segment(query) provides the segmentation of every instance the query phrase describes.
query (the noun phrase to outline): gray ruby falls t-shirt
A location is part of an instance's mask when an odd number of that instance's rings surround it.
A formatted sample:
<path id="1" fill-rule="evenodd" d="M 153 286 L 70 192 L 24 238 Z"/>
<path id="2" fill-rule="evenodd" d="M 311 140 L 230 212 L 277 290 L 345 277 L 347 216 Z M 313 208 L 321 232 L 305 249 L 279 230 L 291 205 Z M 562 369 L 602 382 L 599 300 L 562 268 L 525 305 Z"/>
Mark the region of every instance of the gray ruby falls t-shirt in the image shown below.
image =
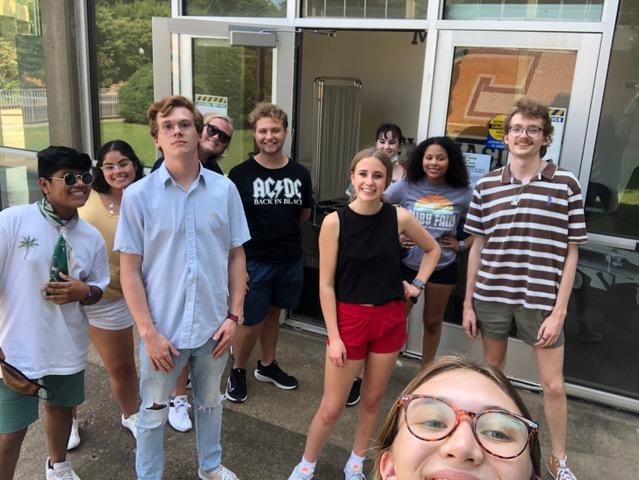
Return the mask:
<path id="1" fill-rule="evenodd" d="M 459 223 L 465 216 L 472 197 L 472 188 L 452 187 L 446 184 L 442 185 L 431 185 L 425 178 L 414 184 L 403 179 L 390 185 L 385 192 L 384 196 L 388 202 L 400 205 L 410 211 L 430 234 L 437 240 L 444 234 L 455 236 Z M 423 256 L 423 250 L 416 246 L 411 249 L 403 261 L 406 266 L 414 270 L 418 270 Z M 436 270 L 442 269 L 456 260 L 456 252 L 451 249 L 442 248 L 442 252 Z"/>

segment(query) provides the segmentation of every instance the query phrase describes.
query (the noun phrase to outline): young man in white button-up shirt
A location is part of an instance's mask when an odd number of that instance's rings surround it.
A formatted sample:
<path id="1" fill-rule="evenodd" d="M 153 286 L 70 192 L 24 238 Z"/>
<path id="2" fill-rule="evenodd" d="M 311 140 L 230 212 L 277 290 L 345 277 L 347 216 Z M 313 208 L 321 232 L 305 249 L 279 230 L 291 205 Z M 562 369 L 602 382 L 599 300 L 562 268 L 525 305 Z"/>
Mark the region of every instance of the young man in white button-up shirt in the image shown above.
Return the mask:
<path id="1" fill-rule="evenodd" d="M 124 194 L 114 249 L 120 252 L 121 280 L 124 295 L 140 333 L 140 388 L 141 404 L 137 427 L 136 471 L 140 480 L 161 480 L 164 466 L 163 432 L 168 415 L 170 396 L 178 375 L 187 362 L 191 366 L 199 465 L 198 474 L 200 479 L 233 480 L 236 476 L 221 465 L 220 433 L 222 408 L 219 387 L 228 349 L 242 315 L 246 281 L 246 262 L 242 246 L 250 237 L 240 198 L 235 186 L 226 178 L 202 168 L 197 155 L 198 142 L 202 129 L 201 116 L 196 116 L 193 104 L 183 96 L 163 97 L 148 110 L 149 126 L 156 145 L 164 154 L 165 162 L 157 171 L 129 187 Z"/>

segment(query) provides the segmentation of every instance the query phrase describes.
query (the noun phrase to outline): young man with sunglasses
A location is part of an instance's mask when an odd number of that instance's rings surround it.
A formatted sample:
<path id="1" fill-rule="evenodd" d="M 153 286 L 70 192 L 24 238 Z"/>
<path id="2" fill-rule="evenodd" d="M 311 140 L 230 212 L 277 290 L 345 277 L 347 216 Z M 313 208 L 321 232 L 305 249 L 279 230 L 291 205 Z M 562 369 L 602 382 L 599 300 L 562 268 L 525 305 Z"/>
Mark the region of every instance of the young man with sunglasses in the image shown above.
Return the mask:
<path id="1" fill-rule="evenodd" d="M 87 319 L 81 306 L 98 302 L 110 281 L 104 240 L 97 229 L 80 219 L 76 212 L 87 200 L 93 180 L 90 157 L 70 148 L 53 146 L 38 152 L 38 182 L 44 197 L 34 204 L 12 207 L 0 212 L 0 347 L 8 362 L 30 379 L 39 380 L 54 396 L 44 404 L 49 456 L 45 463 L 46 480 L 79 479 L 66 459 L 67 444 L 72 424 L 72 409 L 84 401 L 84 373 L 89 342 Z M 38 418 L 38 397 L 25 395 L 9 388 L 0 381 L 0 479 L 12 479 L 22 443 L 29 425 Z"/>
<path id="2" fill-rule="evenodd" d="M 534 348 L 540 379 L 544 394 L 544 409 L 549 428 L 552 451 L 547 467 L 552 477 L 558 480 L 577 480 L 566 461 L 567 406 L 563 372 L 564 354 L 564 325 L 578 261 L 578 245 L 586 242 L 587 237 L 580 184 L 572 173 L 560 168 L 550 160 L 542 160 L 552 139 L 552 126 L 547 106 L 524 97 L 515 104 L 515 109 L 506 119 L 504 125 L 504 139 L 509 151 L 509 164 L 491 172 L 477 182 L 464 229 L 476 237 L 469 254 L 467 285 L 463 312 L 463 326 L 469 336 L 476 339 L 481 331 L 485 358 L 492 366 L 504 369 L 509 334 L 514 321 L 520 339 Z"/>
<path id="3" fill-rule="evenodd" d="M 232 138 L 234 129 L 230 118 L 221 114 L 209 113 L 203 118 L 204 127 L 200 136 L 198 151 L 198 157 L 204 167 L 222 175 L 223 171 L 219 165 L 219 161 L 228 148 Z M 157 170 L 164 160 L 163 155 L 153 165 L 151 172 Z M 201 116 L 198 110 L 196 116 Z"/>
<path id="4" fill-rule="evenodd" d="M 276 350 L 279 331 L 279 318 L 281 309 L 292 309 L 297 306 L 303 283 L 303 266 L 301 224 L 309 218 L 312 199 L 312 187 L 310 174 L 306 168 L 284 155 L 283 151 L 288 125 L 286 113 L 278 106 L 268 103 L 260 103 L 249 115 L 258 152 L 230 171 L 229 176 L 239 190 L 247 217 L 252 238 L 245 246 L 247 258 L 248 288 L 244 308 L 245 317 L 244 324 L 240 326 L 233 346 L 234 362 L 227 384 L 226 397 L 233 402 L 241 403 L 247 400 L 246 364 L 259 337 L 261 352 L 254 375 L 257 380 L 274 384 L 278 388 L 289 390 L 298 387 L 297 379 L 283 371 L 276 362 Z"/>
<path id="5" fill-rule="evenodd" d="M 123 196 L 114 250 L 120 252 L 121 282 L 124 295 L 139 332 L 141 340 L 139 354 L 141 407 L 137 420 L 136 472 L 139 480 L 162 480 L 164 466 L 164 431 L 169 412 L 169 400 L 177 378 L 187 362 L 191 369 L 195 408 L 195 421 L 198 450 L 198 478 L 206 480 L 236 480 L 237 476 L 221 465 L 221 426 L 222 408 L 219 388 L 230 345 L 243 312 L 246 283 L 246 262 L 242 246 L 250 237 L 240 198 L 234 184 L 223 176 L 203 168 L 197 154 L 199 140 L 203 125 L 192 102 L 182 96 L 170 96 L 155 102 L 147 112 L 150 131 L 157 147 L 162 149 L 166 160 L 157 171 L 128 187 Z"/>

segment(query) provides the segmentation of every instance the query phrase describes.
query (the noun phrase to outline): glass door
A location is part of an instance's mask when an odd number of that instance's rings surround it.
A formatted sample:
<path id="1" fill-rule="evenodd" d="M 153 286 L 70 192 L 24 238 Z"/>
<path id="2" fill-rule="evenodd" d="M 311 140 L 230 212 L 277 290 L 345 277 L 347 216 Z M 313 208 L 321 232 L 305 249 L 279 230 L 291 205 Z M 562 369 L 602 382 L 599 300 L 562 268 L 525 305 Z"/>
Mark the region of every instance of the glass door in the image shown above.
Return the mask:
<path id="1" fill-rule="evenodd" d="M 227 21 L 155 17 L 153 21 L 154 95 L 156 99 L 166 95 L 179 94 L 192 99 L 203 114 L 214 112 L 229 116 L 233 121 L 235 129 L 232 142 L 220 165 L 225 173 L 253 152 L 253 139 L 248 122 L 248 114 L 259 101 L 267 101 L 277 103 L 292 116 L 293 88 L 294 31 L 273 25 L 252 25 L 233 23 Z M 290 134 L 285 149 L 290 150 Z"/>
<path id="2" fill-rule="evenodd" d="M 504 118 L 516 100 L 523 96 L 530 96 L 550 105 L 555 131 L 552 144 L 546 156 L 579 176 L 581 168 L 601 38 L 600 34 L 463 31 L 439 31 L 433 86 L 433 97 L 427 131 L 428 136 L 445 134 L 460 143 L 467 158 L 472 180 L 476 180 L 489 170 L 507 164 L 507 153 L 504 149 L 501 132 Z M 481 342 L 470 343 L 461 328 L 461 314 L 465 283 L 465 263 L 462 257 L 460 278 L 447 310 L 440 351 L 466 351 L 480 358 L 482 353 Z M 510 339 L 507 372 L 510 376 L 532 384 L 538 383 L 533 350 L 514 337 Z M 421 319 L 410 317 L 408 350 L 418 353 L 421 347 Z"/>

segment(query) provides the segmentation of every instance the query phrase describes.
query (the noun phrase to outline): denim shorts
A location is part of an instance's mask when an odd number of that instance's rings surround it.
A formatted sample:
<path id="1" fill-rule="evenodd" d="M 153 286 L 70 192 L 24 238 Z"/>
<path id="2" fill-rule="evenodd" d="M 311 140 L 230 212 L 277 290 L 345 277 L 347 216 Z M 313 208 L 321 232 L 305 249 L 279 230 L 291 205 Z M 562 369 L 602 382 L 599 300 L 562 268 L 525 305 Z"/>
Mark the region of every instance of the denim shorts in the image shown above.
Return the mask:
<path id="1" fill-rule="evenodd" d="M 270 306 L 285 309 L 293 309 L 297 307 L 303 286 L 303 257 L 293 262 L 285 263 L 274 263 L 251 261 L 247 261 L 247 270 L 249 278 L 248 291 L 245 298 L 244 308 L 245 326 L 252 326 L 259 324 L 264 320 Z"/>
<path id="2" fill-rule="evenodd" d="M 0 378 L 0 433 L 10 433 L 22 430 L 27 427 L 38 419 L 38 398 L 17 392 L 7 387 Z M 49 403 L 54 406 L 67 407 L 78 406 L 84 402 L 84 370 L 70 375 L 51 375 L 41 378 L 41 384 L 52 390 L 54 397 Z"/>

